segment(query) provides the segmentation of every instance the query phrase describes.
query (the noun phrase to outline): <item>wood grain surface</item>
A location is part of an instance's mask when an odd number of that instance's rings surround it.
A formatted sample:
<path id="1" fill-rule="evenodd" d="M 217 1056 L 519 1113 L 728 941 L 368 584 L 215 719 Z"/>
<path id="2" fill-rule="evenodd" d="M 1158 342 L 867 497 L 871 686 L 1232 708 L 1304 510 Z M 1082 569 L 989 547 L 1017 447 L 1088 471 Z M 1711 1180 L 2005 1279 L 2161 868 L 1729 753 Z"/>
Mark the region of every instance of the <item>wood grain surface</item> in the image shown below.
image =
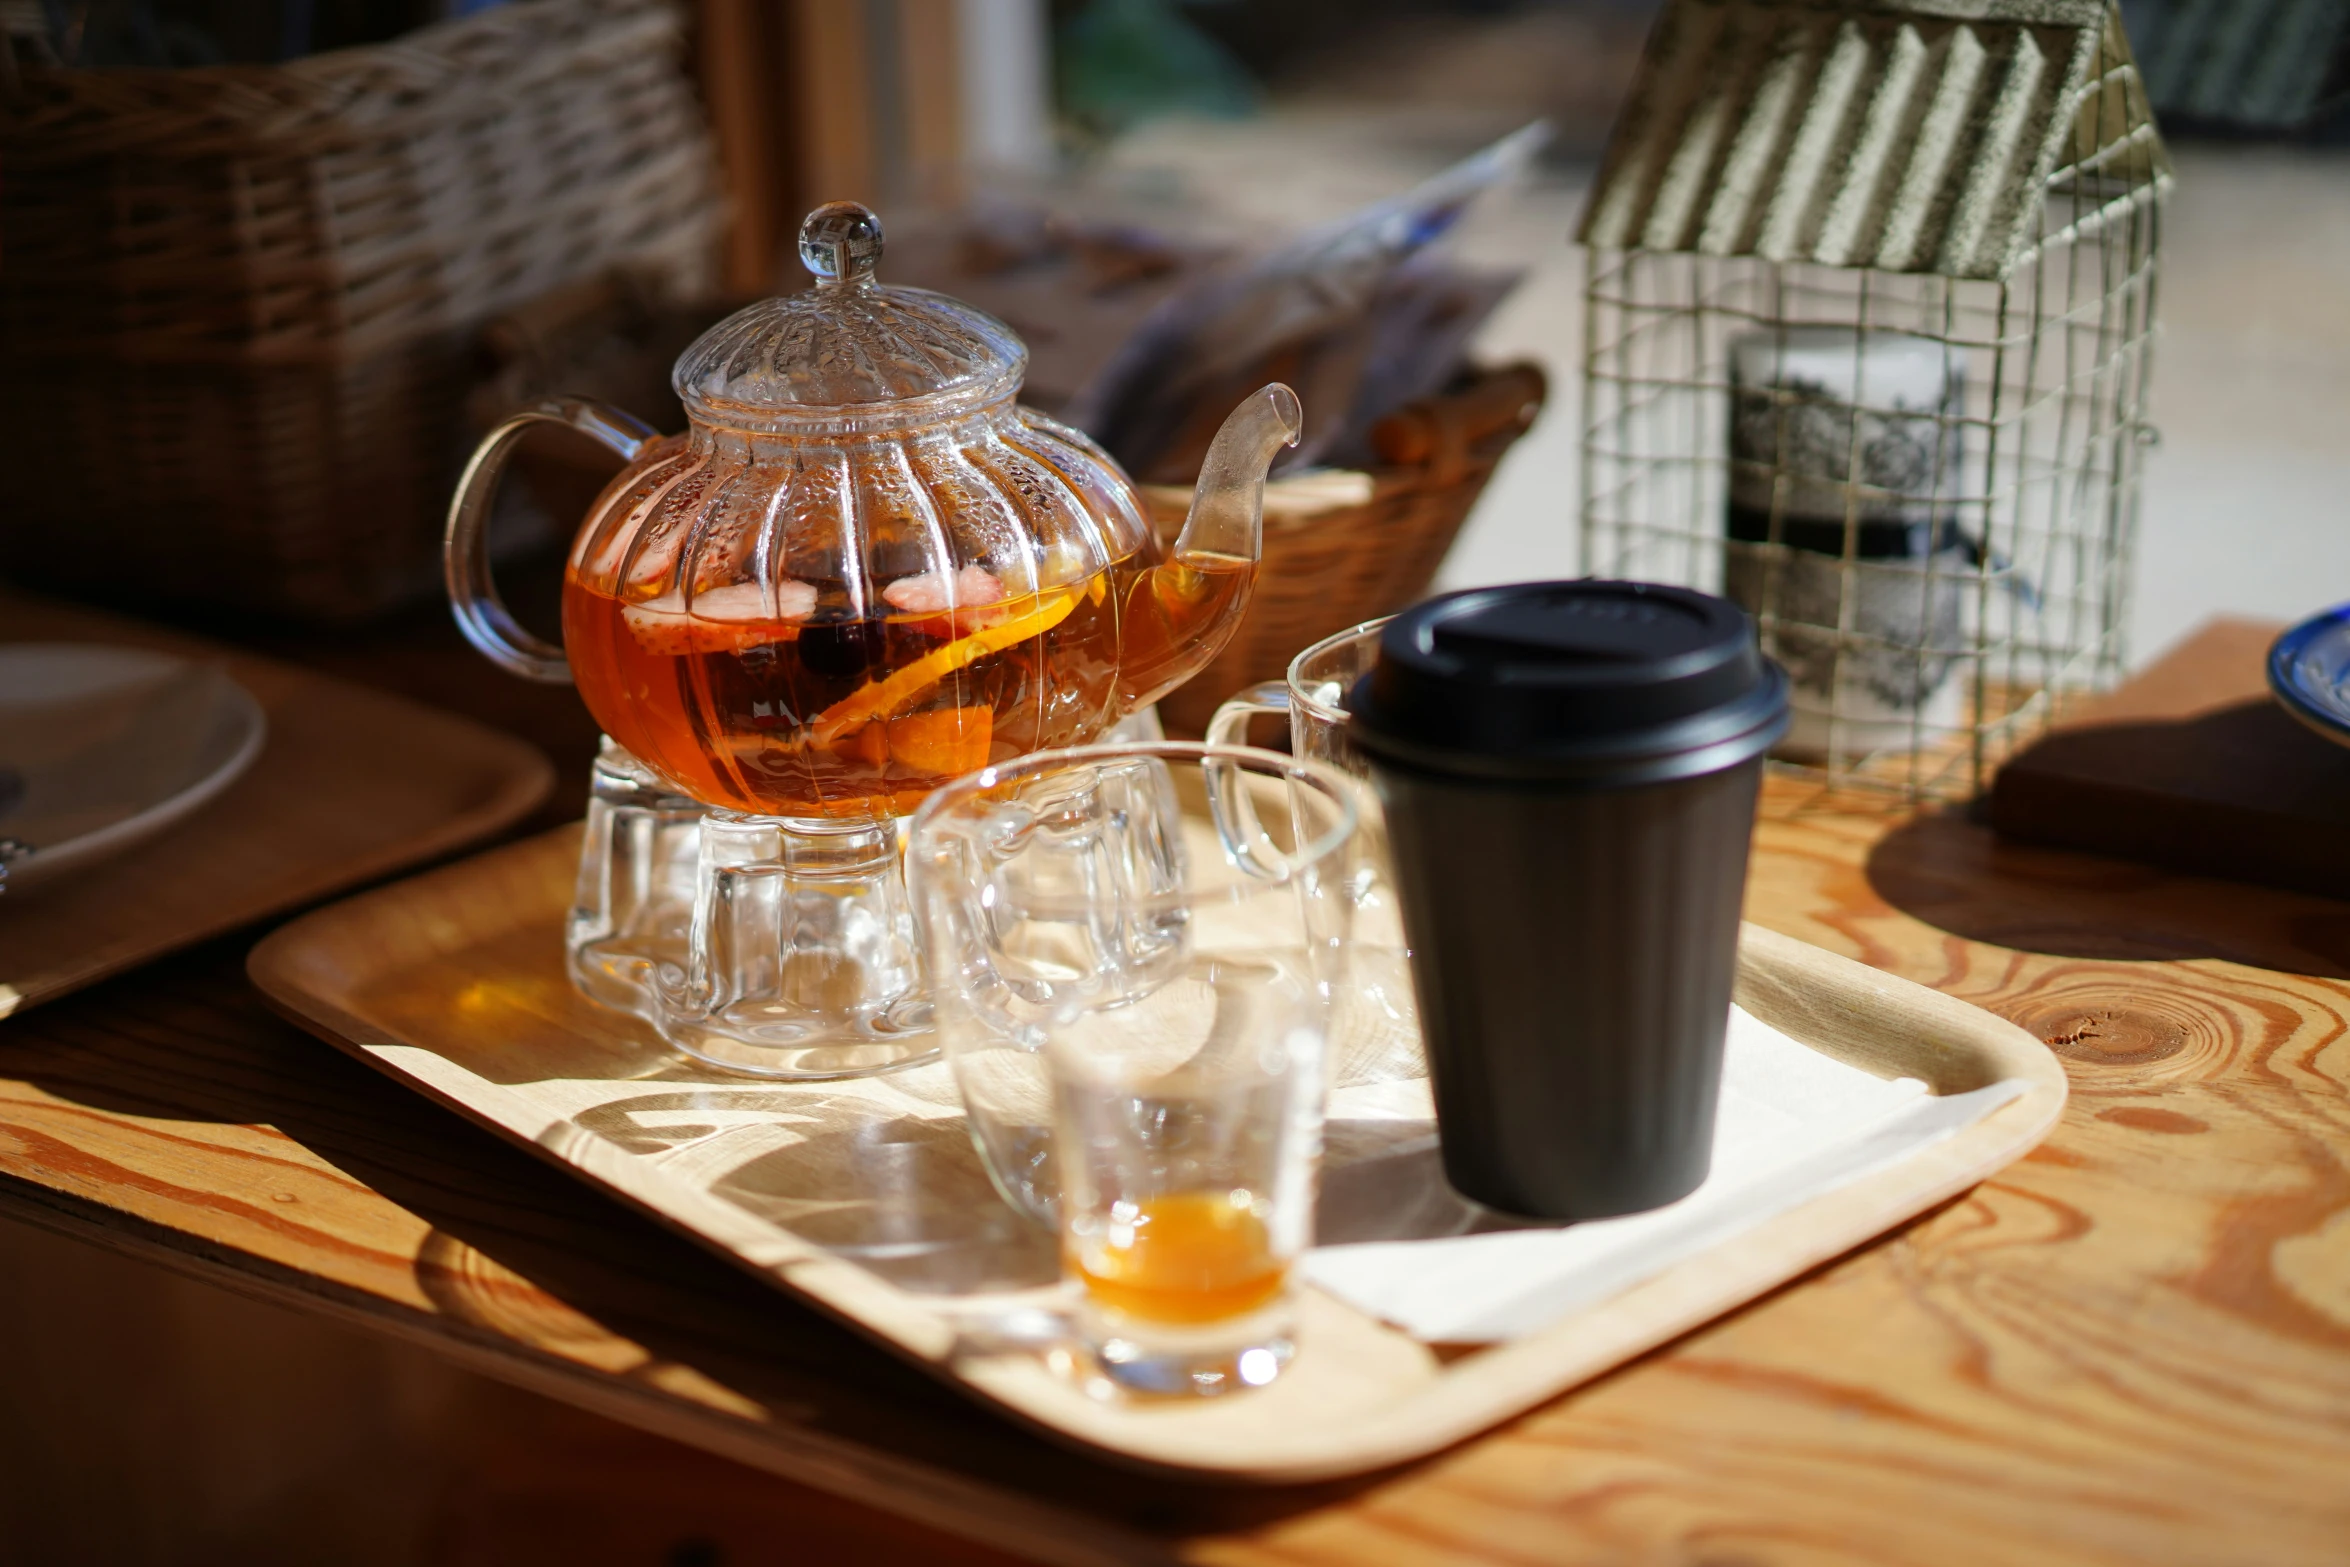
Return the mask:
<path id="1" fill-rule="evenodd" d="M 578 861 L 578 833 L 564 828 L 324 908 L 280 929 L 253 951 L 247 972 L 276 1008 L 419 1093 L 488 1126 L 860 1329 L 917 1365 L 1055 1436 L 1148 1465 L 1256 1481 L 1321 1479 L 1391 1466 L 1459 1441 L 1759 1295 L 1965 1189 L 2035 1145 L 2062 1110 L 2063 1073 L 2033 1036 L 1977 1008 L 1754 926 L 1741 944 L 1738 1000 L 1767 1026 L 1881 1077 L 1915 1077 L 1942 1095 L 2013 1083 L 2018 1097 L 1952 1135 L 1851 1183 L 1816 1190 L 1776 1215 L 1503 1345 L 1438 1353 L 1326 1293 L 1301 1292 L 1296 1363 L 1268 1390 L 1193 1404 L 1094 1400 L 1025 1346 L 990 1343 L 988 1324 L 1058 1276 L 1047 1237 L 997 1202 L 962 1124 L 953 1073 L 942 1063 L 851 1082 L 788 1084 L 730 1078 L 677 1055 L 643 1024 L 586 1002 L 563 974 L 560 932 Z M 1426 1138 L 1433 1123 L 1399 1119 L 1355 1154 L 1380 1162 L 1390 1201 L 1410 1212 L 1432 1200 L 1396 1168 L 1396 1143 Z M 1426 1075 L 1420 1057 L 1333 1033 L 1334 1055 L 1381 1061 L 1389 1083 Z M 1194 820 L 1193 864 L 1217 856 L 1212 828 Z M 1349 1174 L 1344 1154 L 1329 1154 L 1323 1176 L 1333 1186 Z"/>
<path id="2" fill-rule="evenodd" d="M 535 749 L 462 718 L 394 696 L 136 622 L 0 590 L 0 642 L 96 642 L 143 647 L 222 664 L 267 713 L 269 732 L 260 756 L 222 795 L 154 841 L 38 889 L 0 898 L 0 1018 L 188 943 L 231 930 L 493 836 L 528 815 L 548 794 L 553 770 Z"/>
<path id="3" fill-rule="evenodd" d="M 2005 844 L 1958 814 L 1907 819 L 1774 780 L 1758 837 L 1748 913 L 1760 923 L 1935 987 L 2023 1024 L 2061 1056 L 2073 1093 L 2062 1124 L 2032 1156 L 1901 1231 L 1448 1455 L 1368 1480 L 1256 1492 L 1141 1478 L 1064 1453 L 1001 1423 L 836 1326 L 273 1019 L 241 981 L 241 943 L 216 943 L 45 1009 L 0 1031 L 0 1189 L 8 1211 L 244 1289 L 399 1333 L 494 1374 L 757 1463 L 789 1447 L 795 1478 L 1046 1561 L 1246 1563 L 2341 1562 L 2350 1543 L 2350 905 Z"/>

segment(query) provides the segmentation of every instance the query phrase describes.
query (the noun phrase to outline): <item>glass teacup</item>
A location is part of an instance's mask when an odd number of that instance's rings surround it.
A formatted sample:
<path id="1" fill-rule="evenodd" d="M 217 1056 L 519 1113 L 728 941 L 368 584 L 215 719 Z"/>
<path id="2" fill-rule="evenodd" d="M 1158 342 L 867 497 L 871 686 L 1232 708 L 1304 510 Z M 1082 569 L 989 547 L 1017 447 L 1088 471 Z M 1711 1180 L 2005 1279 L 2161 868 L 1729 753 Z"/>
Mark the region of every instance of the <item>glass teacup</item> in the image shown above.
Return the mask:
<path id="1" fill-rule="evenodd" d="M 1286 716 L 1293 755 L 1331 766 L 1366 784 L 1360 804 L 1365 842 L 1348 891 L 1354 906 L 1355 977 L 1348 993 L 1341 997 L 1331 1064 L 1334 1086 L 1343 1087 L 1427 1076 L 1400 912 L 1389 864 L 1383 818 L 1368 788 L 1369 764 L 1348 737 L 1344 695 L 1376 662 L 1380 633 L 1393 617 L 1382 617 L 1334 634 L 1306 648 L 1291 661 L 1284 680 L 1246 688 L 1219 707 L 1207 729 L 1206 742 L 1219 745 L 1247 745 L 1253 720 L 1266 716 Z"/>
<path id="2" fill-rule="evenodd" d="M 1288 665 L 1285 679 L 1248 687 L 1223 703 L 1212 718 L 1205 737 L 1208 744 L 1247 745 L 1252 721 L 1260 715 L 1287 716 L 1294 754 L 1332 765 L 1355 777 L 1368 778 L 1368 764 L 1346 737 L 1345 692 L 1375 665 L 1380 633 L 1393 617 L 1381 617 L 1331 635 L 1299 652 Z"/>

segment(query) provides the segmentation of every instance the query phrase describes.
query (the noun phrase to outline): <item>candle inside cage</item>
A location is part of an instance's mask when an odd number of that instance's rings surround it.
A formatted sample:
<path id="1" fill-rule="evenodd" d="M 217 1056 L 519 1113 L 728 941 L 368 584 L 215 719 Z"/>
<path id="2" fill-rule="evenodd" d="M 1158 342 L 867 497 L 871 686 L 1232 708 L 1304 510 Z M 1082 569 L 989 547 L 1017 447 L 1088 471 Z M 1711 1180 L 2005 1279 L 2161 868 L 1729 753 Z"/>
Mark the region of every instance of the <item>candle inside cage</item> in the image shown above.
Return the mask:
<path id="1" fill-rule="evenodd" d="M 1963 351 L 1925 337 L 1828 326 L 1790 326 L 1742 334 L 1731 343 L 1730 474 L 1725 575 L 1726 594 L 1758 618 L 1766 647 L 1790 671 L 1794 721 L 1778 752 L 1798 759 L 1855 758 L 1881 749 L 1923 747 L 1958 726 L 1961 690 L 1949 676 L 1963 646 L 1964 585 L 1972 578 L 1976 553 L 1959 522 L 1965 473 Z"/>

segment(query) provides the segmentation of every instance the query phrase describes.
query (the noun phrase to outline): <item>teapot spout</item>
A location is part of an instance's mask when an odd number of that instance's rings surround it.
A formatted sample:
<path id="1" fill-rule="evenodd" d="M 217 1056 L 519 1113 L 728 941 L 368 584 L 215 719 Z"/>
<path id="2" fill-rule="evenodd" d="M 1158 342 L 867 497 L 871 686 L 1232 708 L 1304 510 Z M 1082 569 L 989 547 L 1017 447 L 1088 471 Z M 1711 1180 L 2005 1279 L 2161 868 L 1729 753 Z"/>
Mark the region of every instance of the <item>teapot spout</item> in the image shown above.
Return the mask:
<path id="1" fill-rule="evenodd" d="M 1296 446 L 1302 431 L 1302 414 L 1298 398 L 1289 386 L 1276 382 L 1265 386 L 1238 405 L 1222 424 L 1206 455 L 1186 521 L 1174 545 L 1173 558 L 1179 563 L 1213 560 L 1254 563 L 1261 557 L 1263 489 L 1271 462 L 1282 448 Z"/>
<path id="2" fill-rule="evenodd" d="M 1248 605 L 1262 548 L 1263 489 L 1272 459 L 1281 448 L 1296 445 L 1303 425 L 1299 401 L 1290 387 L 1274 382 L 1246 399 L 1224 421 L 1207 454 L 1187 518 L 1169 556 L 1144 574 L 1127 596 L 1122 622 L 1116 710 L 1121 716 L 1156 700 L 1207 666 L 1232 638 Z"/>

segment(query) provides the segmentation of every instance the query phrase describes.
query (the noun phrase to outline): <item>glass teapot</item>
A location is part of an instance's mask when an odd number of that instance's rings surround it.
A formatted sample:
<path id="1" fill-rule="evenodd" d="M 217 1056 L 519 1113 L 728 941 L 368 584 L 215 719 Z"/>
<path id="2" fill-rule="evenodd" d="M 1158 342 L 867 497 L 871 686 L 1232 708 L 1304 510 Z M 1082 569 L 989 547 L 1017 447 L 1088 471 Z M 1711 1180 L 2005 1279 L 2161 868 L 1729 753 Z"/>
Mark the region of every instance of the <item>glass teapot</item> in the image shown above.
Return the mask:
<path id="1" fill-rule="evenodd" d="M 997 759 L 1087 741 L 1199 671 L 1227 641 L 1247 604 L 1259 553 L 1262 486 L 1270 461 L 1301 429 L 1295 394 L 1275 383 L 1241 403 L 1212 443 L 1186 524 L 1170 550 L 1154 536 L 1131 481 L 1089 437 L 1016 404 L 1027 350 L 1001 321 L 944 295 L 877 283 L 882 227 L 866 207 L 841 201 L 809 214 L 798 242 L 815 287 L 751 306 L 710 329 L 679 358 L 672 375 L 691 428 L 666 438 L 611 407 L 568 399 L 517 416 L 489 434 L 469 464 L 451 508 L 445 555 L 450 596 L 468 640 L 505 668 L 542 681 L 573 680 L 602 728 L 668 786 L 709 806 L 770 817 L 867 820 L 909 814 L 934 787 Z M 514 443 L 536 422 L 562 423 L 605 444 L 628 463 L 589 509 L 570 554 L 562 600 L 567 656 L 514 624 L 489 579 L 483 529 L 496 483 Z"/>
<path id="2" fill-rule="evenodd" d="M 591 810 L 570 952 L 573 981 L 594 998 L 638 1012 L 687 1053 L 733 1070 L 794 1079 L 852 1076 L 909 1065 L 931 1054 L 929 1014 L 893 822 L 954 777 L 1032 750 L 1085 743 L 1201 670 L 1229 639 L 1247 605 L 1260 552 L 1262 488 L 1272 457 L 1300 433 L 1298 399 L 1278 383 L 1251 395 L 1229 416 L 1209 450 L 1186 523 L 1170 548 L 1155 537 L 1130 480 L 1092 440 L 1016 403 L 1027 351 L 1002 322 L 943 295 L 876 283 L 882 227 L 867 208 L 834 202 L 807 217 L 798 244 L 816 286 L 739 311 L 687 348 L 672 372 L 690 429 L 664 438 L 623 411 L 564 399 L 511 418 L 484 438 L 453 497 L 443 558 L 453 611 L 471 643 L 505 668 L 540 681 L 572 680 L 610 739 L 609 770 L 657 805 L 666 789 L 702 806 L 690 888 L 673 884 L 684 863 L 615 865 L 627 836 Z M 562 600 L 567 654 L 516 625 L 490 579 L 484 530 L 497 482 L 516 442 L 537 423 L 559 423 L 605 444 L 627 464 L 590 507 L 571 548 Z M 624 930 L 596 912 L 632 877 L 638 910 Z M 671 820 L 667 804 L 621 817 Z"/>

